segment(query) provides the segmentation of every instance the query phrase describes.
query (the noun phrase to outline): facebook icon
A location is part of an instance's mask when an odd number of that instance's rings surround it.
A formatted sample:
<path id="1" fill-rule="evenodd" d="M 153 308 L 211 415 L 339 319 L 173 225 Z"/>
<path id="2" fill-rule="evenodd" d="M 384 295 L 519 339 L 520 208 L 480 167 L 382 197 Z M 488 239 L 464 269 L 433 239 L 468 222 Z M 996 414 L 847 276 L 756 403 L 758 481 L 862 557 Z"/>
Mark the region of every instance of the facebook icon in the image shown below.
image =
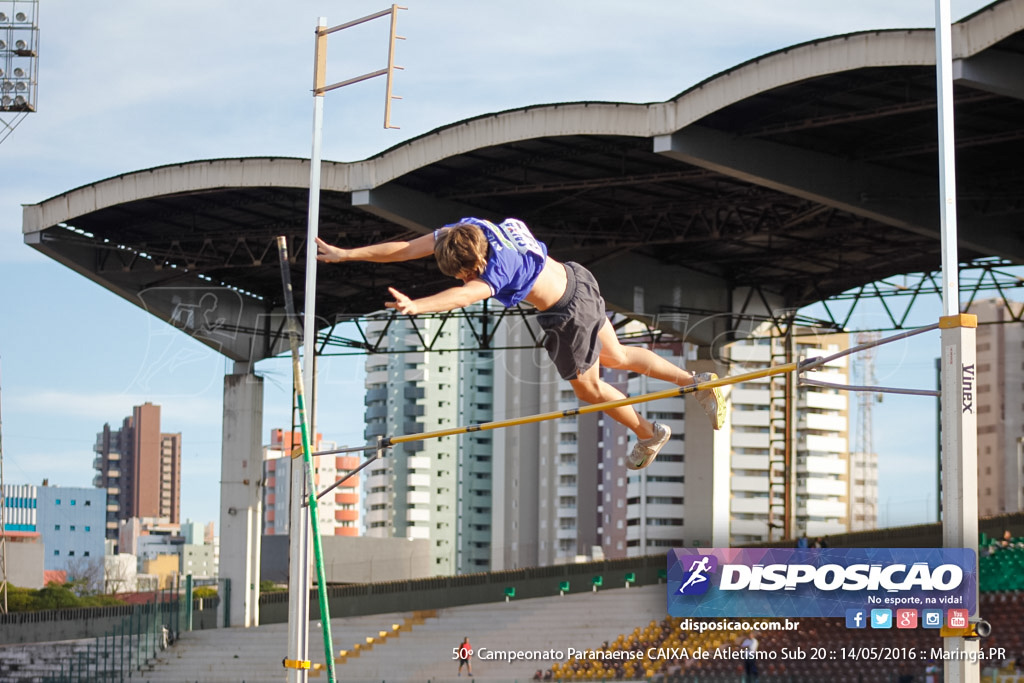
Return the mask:
<path id="1" fill-rule="evenodd" d="M 862 609 L 846 609 L 846 628 L 856 628 L 858 629 L 867 627 L 866 611 Z"/>

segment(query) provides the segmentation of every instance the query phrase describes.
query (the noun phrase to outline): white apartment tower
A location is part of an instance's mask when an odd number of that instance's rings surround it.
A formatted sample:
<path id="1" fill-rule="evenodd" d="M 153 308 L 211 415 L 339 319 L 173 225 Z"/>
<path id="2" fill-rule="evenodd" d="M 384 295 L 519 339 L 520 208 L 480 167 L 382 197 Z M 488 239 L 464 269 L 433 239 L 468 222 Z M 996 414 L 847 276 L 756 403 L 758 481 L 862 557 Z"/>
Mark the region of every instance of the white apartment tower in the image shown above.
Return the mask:
<path id="1" fill-rule="evenodd" d="M 423 440 L 395 446 L 381 459 L 364 470 L 364 502 L 366 534 L 373 537 L 399 537 L 430 540 L 433 574 L 445 575 L 489 569 L 491 452 L 491 431 Z M 366 361 L 366 436 L 368 443 L 380 436 L 411 434 L 491 421 L 493 367 L 489 352 L 454 350 L 475 343 L 464 320 L 421 317 L 414 320 L 373 321 L 366 331 L 374 339 L 383 333 L 382 353 L 371 354 Z M 436 350 L 422 351 L 426 341 Z"/>
<path id="2" fill-rule="evenodd" d="M 798 392 L 796 436 L 796 533 L 812 538 L 847 532 L 849 527 L 850 499 L 849 422 L 849 396 L 844 390 L 803 385 Z M 733 545 L 769 540 L 769 485 L 768 468 L 771 431 L 770 415 L 779 415 L 781 397 L 778 391 L 773 392 L 770 377 L 735 385 L 731 399 L 732 440 L 731 513 L 731 538 Z M 734 375 L 784 362 L 784 340 L 771 336 L 763 329 L 750 338 L 733 343 L 729 349 Z M 795 352 L 797 359 L 826 356 L 850 347 L 847 334 L 814 335 L 807 330 L 797 330 Z M 809 379 L 835 384 L 847 384 L 847 357 L 842 357 L 804 375 Z M 781 533 L 777 529 L 772 538 L 778 538 Z"/>
<path id="3" fill-rule="evenodd" d="M 878 457 L 876 452 L 850 452 L 850 491 L 849 496 L 850 502 L 849 531 L 859 531 L 878 529 Z"/>
<path id="4" fill-rule="evenodd" d="M 456 574 L 488 571 L 490 567 L 493 481 L 492 455 L 495 432 L 488 430 L 468 433 L 457 438 L 457 460 L 455 512 Z M 494 421 L 494 351 L 463 351 L 457 355 L 459 380 L 458 405 L 458 425 L 473 425 Z M 458 332 L 462 348 L 474 348 L 479 342 L 469 325 L 462 324 Z"/>
<path id="5" fill-rule="evenodd" d="M 680 396 L 636 405 L 637 410 L 650 421 L 664 424 L 672 430 L 671 438 L 651 465 L 640 471 L 629 471 L 625 465 L 626 454 L 634 447 L 635 435 L 621 427 L 614 428 L 618 436 L 607 452 L 606 487 L 613 478 L 617 484 L 626 476 L 626 556 L 640 556 L 665 552 L 670 548 L 685 546 L 683 506 L 685 461 L 685 398 Z M 634 375 L 628 379 L 627 394 L 636 395 L 671 389 L 674 385 L 642 375 Z M 661 344 L 651 349 L 675 365 L 685 367 L 685 343 L 676 342 L 668 344 Z M 604 504 L 621 507 L 621 494 L 609 496 L 607 487 Z M 707 417 L 701 412 L 696 418 L 703 420 Z M 621 556 L 620 552 L 608 552 L 613 556 Z"/>
<path id="6" fill-rule="evenodd" d="M 496 570 L 569 563 L 601 555 L 599 504 L 603 445 L 602 428 L 606 420 L 599 414 L 566 417 L 495 431 L 493 442 L 493 486 L 491 568 Z M 503 419 L 573 409 L 580 405 L 569 383 L 561 379 L 544 349 L 535 346 L 539 333 L 534 321 L 517 319 L 507 320 L 498 331 L 498 345 L 506 349 L 494 353 L 494 419 Z"/>

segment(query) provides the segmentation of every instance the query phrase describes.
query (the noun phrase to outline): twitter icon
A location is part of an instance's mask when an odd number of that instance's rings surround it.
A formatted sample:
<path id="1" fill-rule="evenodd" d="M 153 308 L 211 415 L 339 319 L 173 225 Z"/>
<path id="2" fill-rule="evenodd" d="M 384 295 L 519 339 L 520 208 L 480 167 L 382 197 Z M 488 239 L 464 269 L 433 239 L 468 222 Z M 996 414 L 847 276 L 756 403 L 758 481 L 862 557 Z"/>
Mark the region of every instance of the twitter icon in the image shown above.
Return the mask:
<path id="1" fill-rule="evenodd" d="M 877 629 L 892 629 L 892 611 L 889 609 L 871 609 L 871 627 Z"/>

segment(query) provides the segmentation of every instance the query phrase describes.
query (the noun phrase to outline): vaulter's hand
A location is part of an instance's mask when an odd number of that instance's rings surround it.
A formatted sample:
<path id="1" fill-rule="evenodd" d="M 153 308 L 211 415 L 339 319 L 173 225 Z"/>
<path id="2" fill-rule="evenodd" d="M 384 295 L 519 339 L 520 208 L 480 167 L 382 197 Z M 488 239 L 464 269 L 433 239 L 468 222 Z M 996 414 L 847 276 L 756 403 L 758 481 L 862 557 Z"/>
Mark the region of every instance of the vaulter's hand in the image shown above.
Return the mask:
<path id="1" fill-rule="evenodd" d="M 407 296 L 390 286 L 388 290 L 395 300 L 394 302 L 386 302 L 385 305 L 388 308 L 392 308 L 403 314 L 414 315 L 418 313 L 417 307 L 414 301 Z"/>
<path id="2" fill-rule="evenodd" d="M 330 245 L 320 238 L 316 237 L 317 252 L 316 259 L 321 262 L 332 263 L 340 262 L 346 260 L 346 250 Z"/>

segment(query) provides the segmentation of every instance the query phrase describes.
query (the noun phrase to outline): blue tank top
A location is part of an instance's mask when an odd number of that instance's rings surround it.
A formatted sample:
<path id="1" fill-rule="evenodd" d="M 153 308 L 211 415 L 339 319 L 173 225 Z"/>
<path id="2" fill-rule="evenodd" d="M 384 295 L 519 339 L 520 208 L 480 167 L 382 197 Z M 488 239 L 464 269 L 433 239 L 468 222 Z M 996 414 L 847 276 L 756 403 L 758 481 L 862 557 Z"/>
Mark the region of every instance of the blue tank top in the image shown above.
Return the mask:
<path id="1" fill-rule="evenodd" d="M 480 278 L 490 286 L 494 298 L 506 307 L 516 306 L 528 295 L 544 267 L 547 256 L 547 246 L 533 236 L 528 227 L 521 220 L 509 218 L 497 225 L 486 220 L 469 217 L 461 219 L 460 223 L 471 223 L 482 230 L 490 246 L 486 266 Z"/>

